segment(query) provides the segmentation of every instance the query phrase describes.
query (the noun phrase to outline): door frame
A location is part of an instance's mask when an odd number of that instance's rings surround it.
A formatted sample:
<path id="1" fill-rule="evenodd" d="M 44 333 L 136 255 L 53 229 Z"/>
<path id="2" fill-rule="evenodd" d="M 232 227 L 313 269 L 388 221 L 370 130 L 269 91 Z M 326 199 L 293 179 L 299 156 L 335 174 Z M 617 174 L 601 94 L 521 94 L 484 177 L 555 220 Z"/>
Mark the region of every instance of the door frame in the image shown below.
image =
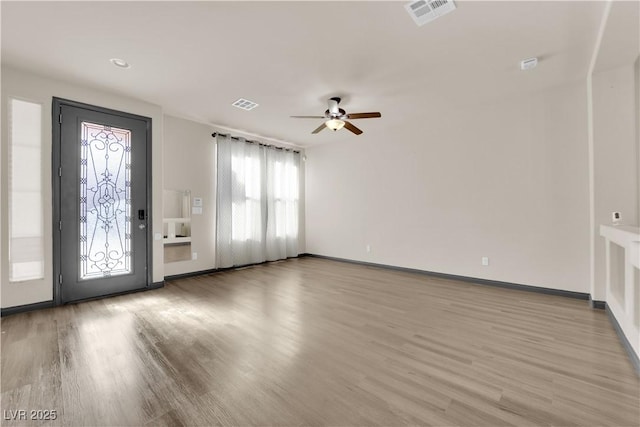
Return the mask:
<path id="1" fill-rule="evenodd" d="M 61 150 L 62 146 L 61 133 L 60 110 L 62 106 L 69 106 L 142 121 L 146 123 L 146 180 L 147 244 L 146 263 L 147 267 L 146 282 L 146 289 L 152 288 L 153 260 L 152 191 L 152 119 L 147 117 L 70 100 L 57 97 L 53 97 L 52 104 L 52 202 L 53 209 L 52 216 L 53 244 L 52 248 L 53 272 L 53 296 L 54 306 L 62 305 L 62 298 L 60 278 L 61 270 L 61 258 L 60 254 L 61 236 L 61 231 L 59 226 L 61 218 L 61 205 L 60 201 L 61 187 L 61 178 L 59 171 L 61 160 Z M 135 290 L 123 293 L 135 292 L 140 290 Z M 83 300 L 70 302 L 70 303 L 81 302 Z"/>

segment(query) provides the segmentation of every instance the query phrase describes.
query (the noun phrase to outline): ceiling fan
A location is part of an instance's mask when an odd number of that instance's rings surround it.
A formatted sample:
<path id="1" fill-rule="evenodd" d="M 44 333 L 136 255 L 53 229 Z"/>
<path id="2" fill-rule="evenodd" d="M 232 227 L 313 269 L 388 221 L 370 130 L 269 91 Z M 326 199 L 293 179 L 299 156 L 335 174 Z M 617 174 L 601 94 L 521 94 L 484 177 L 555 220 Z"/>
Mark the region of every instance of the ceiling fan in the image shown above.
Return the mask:
<path id="1" fill-rule="evenodd" d="M 290 116 L 293 118 L 302 118 L 325 119 L 325 122 L 313 131 L 312 134 L 317 134 L 326 127 L 334 131 L 336 131 L 344 127 L 356 135 L 362 134 L 362 130 L 355 126 L 347 120 L 370 118 L 381 118 L 381 112 L 353 113 L 347 114 L 344 109 L 338 107 L 342 98 L 337 97 L 333 97 L 328 100 L 328 108 L 325 112 L 324 116 Z"/>

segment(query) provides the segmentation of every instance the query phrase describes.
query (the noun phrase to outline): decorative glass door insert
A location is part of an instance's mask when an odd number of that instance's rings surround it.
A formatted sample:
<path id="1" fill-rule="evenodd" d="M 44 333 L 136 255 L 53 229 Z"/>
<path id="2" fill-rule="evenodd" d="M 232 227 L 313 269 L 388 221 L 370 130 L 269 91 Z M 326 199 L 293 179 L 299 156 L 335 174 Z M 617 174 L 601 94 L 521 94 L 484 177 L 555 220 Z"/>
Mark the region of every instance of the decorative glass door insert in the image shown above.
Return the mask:
<path id="1" fill-rule="evenodd" d="M 131 131 L 82 121 L 81 128 L 80 179 L 80 236 L 80 279 L 84 280 L 131 273 L 131 154 Z"/>

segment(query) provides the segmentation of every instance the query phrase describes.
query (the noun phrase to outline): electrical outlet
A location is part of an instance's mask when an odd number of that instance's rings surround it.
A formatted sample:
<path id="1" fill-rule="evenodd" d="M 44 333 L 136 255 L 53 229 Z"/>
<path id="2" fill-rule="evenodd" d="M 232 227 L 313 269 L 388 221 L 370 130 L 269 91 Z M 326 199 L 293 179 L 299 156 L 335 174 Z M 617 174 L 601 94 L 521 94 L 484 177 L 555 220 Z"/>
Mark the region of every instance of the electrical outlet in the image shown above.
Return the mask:
<path id="1" fill-rule="evenodd" d="M 482 262 L 482 266 L 488 266 L 489 264 L 489 257 L 482 257 L 481 262 Z"/>
<path id="2" fill-rule="evenodd" d="M 197 252 L 192 252 L 192 260 L 196 260 L 198 259 L 198 255 Z"/>
<path id="3" fill-rule="evenodd" d="M 370 253 L 371 251 L 371 247 L 370 245 L 366 245 L 366 249 L 365 247 L 367 253 Z"/>

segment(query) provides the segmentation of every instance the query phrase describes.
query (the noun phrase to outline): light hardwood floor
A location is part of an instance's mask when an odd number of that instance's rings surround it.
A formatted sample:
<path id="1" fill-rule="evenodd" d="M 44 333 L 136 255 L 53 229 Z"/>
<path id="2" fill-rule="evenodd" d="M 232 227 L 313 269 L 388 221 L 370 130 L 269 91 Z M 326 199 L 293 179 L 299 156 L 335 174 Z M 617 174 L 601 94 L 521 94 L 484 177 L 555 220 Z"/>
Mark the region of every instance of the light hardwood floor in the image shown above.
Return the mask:
<path id="1" fill-rule="evenodd" d="M 470 284 L 420 275 L 312 258 L 301 258 L 243 269 L 172 281 L 163 289 L 10 316 L 2 318 L 1 383 L 3 419 L 12 410 L 57 410 L 58 419 L 50 422 L 12 422 L 3 420 L 3 425 L 320 425 L 487 425 L 545 425 L 568 426 L 639 425 L 640 383 L 604 311 L 590 309 L 586 301 Z"/>

